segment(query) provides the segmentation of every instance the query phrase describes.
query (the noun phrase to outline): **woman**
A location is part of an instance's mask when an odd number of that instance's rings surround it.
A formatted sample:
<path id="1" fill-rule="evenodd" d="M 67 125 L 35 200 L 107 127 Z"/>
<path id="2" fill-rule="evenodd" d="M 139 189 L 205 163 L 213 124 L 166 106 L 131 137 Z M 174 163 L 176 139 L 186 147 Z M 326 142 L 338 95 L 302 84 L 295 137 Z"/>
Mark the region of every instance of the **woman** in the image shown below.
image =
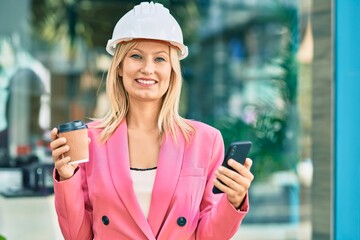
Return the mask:
<path id="1" fill-rule="evenodd" d="M 76 165 L 68 165 L 69 159 L 60 157 L 69 149 L 64 138 L 57 138 L 57 129 L 53 129 L 51 146 L 55 167 L 54 176 L 55 202 L 60 226 L 65 239 L 162 239 L 166 240 L 179 239 L 229 239 L 235 234 L 249 207 L 248 202 L 247 191 L 253 179 L 250 169 L 252 162 L 248 158 L 244 165 L 230 160 L 230 164 L 237 172 L 220 167 L 224 156 L 223 140 L 219 131 L 203 123 L 187 120 L 179 116 L 178 109 L 181 85 L 181 73 L 179 60 L 186 57 L 187 49 L 183 42 L 181 30 L 176 21 L 162 5 L 150 2 L 140 4 L 121 18 L 115 27 L 112 39 L 108 41 L 107 51 L 114 55 L 107 77 L 107 94 L 111 104 L 111 109 L 105 117 L 89 124 L 89 162 Z M 212 194 L 214 184 L 226 194 Z"/>

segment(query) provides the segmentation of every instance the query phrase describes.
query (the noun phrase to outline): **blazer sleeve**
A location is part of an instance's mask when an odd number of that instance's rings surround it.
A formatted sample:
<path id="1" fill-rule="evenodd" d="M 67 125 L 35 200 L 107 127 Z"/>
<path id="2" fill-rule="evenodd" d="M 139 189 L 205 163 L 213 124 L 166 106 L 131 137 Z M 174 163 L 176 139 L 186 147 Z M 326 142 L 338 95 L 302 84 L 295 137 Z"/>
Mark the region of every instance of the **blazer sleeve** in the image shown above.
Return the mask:
<path id="1" fill-rule="evenodd" d="M 200 219 L 196 234 L 196 239 L 219 240 L 224 239 L 228 240 L 235 234 L 249 209 L 248 198 L 247 195 L 240 209 L 235 209 L 228 200 L 226 194 L 214 194 L 212 193 L 214 173 L 222 163 L 224 155 L 224 145 L 222 137 L 219 131 L 216 131 L 213 143 L 213 150 L 204 194 L 200 208 Z"/>
<path id="2" fill-rule="evenodd" d="M 92 227 L 92 209 L 88 195 L 88 191 L 85 174 L 85 168 L 80 165 L 76 173 L 69 179 L 62 181 L 58 181 L 56 169 L 54 171 L 54 182 L 55 202 L 55 206 L 61 231 L 65 240 L 86 240 L 93 239 Z"/>

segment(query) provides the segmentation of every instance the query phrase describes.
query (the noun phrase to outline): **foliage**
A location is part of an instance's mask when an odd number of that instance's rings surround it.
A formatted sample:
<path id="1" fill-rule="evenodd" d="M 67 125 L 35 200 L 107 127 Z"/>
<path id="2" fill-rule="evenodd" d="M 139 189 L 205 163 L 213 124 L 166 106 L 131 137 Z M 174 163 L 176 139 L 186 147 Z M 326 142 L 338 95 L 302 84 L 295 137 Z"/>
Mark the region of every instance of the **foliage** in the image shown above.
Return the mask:
<path id="1" fill-rule="evenodd" d="M 293 152 L 288 153 L 286 150 L 287 147 L 285 134 L 286 130 L 285 127 L 286 124 L 284 119 L 277 119 L 269 115 L 263 115 L 258 120 L 257 125 L 250 125 L 238 118 L 226 117 L 216 120 L 213 124 L 216 128 L 220 130 L 224 139 L 225 146 L 228 146 L 232 141 L 247 140 L 252 141 L 253 145 L 251 150 L 249 156 L 253 161 L 252 171 L 256 177 L 256 181 L 260 181 L 266 179 L 269 175 L 275 171 L 288 170 L 293 167 L 294 163 L 291 159 L 296 159 Z"/>
<path id="2" fill-rule="evenodd" d="M 256 120 L 250 123 L 246 122 L 246 118 L 228 116 L 224 116 L 215 120 L 212 124 L 222 132 L 226 147 L 233 141 L 244 140 L 249 140 L 254 143 L 249 155 L 253 160 L 252 172 L 254 173 L 256 181 L 263 180 L 275 171 L 294 170 L 299 159 L 298 148 L 298 132 L 299 122 L 296 104 L 297 94 L 297 76 L 298 68 L 295 56 L 297 48 L 297 14 L 295 9 L 288 8 L 278 5 L 276 9 L 278 15 L 282 19 L 282 23 L 285 30 L 282 35 L 280 51 L 277 57 L 268 61 L 268 65 L 277 70 L 275 75 L 266 80 L 271 86 L 267 89 L 275 89 L 279 94 L 269 91 L 264 93 L 268 96 L 261 96 L 255 108 L 256 114 Z M 280 96 L 284 108 L 277 108 L 274 103 L 276 95 Z"/>
<path id="3" fill-rule="evenodd" d="M 117 21 L 128 11 L 141 2 L 136 0 L 122 1 L 102 1 L 74 0 L 66 0 L 62 1 L 54 0 L 32 0 L 32 10 L 33 14 L 32 18 L 34 29 L 33 36 L 51 45 L 58 44 L 59 39 L 68 39 L 71 47 L 74 47 L 75 40 L 79 37 L 85 40 L 89 47 L 103 47 L 111 36 L 114 27 Z M 185 42 L 191 42 L 196 35 L 194 33 L 198 27 L 199 10 L 195 0 L 181 2 L 164 0 L 155 1 L 162 4 L 170 10 L 170 11 L 183 27 Z"/>

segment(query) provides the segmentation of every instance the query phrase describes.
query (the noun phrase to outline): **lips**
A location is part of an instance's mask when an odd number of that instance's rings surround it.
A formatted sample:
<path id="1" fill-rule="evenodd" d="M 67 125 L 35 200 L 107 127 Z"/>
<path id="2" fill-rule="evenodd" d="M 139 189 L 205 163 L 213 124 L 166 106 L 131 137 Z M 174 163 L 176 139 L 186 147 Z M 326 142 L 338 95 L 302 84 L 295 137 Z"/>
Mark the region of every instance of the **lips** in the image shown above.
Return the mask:
<path id="1" fill-rule="evenodd" d="M 135 79 L 136 82 L 143 85 L 152 85 L 157 83 L 157 81 L 152 79 Z"/>

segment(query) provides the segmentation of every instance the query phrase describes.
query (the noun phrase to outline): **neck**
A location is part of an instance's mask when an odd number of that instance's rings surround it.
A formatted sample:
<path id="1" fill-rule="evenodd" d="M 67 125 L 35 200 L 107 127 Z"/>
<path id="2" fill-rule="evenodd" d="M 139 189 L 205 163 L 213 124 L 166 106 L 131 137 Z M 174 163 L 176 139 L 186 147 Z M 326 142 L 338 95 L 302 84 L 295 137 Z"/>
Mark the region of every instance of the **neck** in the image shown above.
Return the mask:
<path id="1" fill-rule="evenodd" d="M 158 116 L 159 114 L 161 105 L 157 103 L 156 104 L 148 102 L 146 103 L 130 103 L 129 111 L 126 118 L 128 127 L 129 129 L 133 129 L 152 130 L 157 129 Z"/>

